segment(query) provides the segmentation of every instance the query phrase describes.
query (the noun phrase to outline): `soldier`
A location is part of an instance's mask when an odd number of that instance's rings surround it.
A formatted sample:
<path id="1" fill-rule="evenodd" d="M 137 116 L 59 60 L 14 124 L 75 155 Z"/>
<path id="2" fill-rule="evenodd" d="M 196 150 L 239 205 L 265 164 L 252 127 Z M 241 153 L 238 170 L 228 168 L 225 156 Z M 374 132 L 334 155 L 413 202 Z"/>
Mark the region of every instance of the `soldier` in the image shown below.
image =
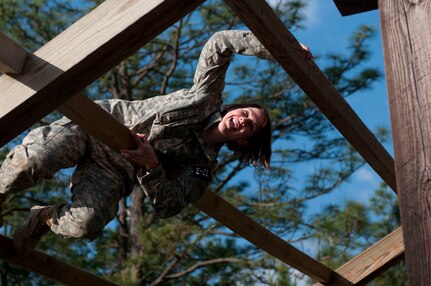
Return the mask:
<path id="1" fill-rule="evenodd" d="M 215 33 L 203 48 L 195 74 L 193 87 L 168 94 L 140 101 L 106 100 L 96 102 L 133 132 L 138 146 L 136 150 L 121 150 L 120 155 L 67 119 L 63 118 L 49 125 L 32 130 L 6 157 L 0 169 L 0 208 L 7 196 L 35 185 L 39 180 L 51 178 L 59 169 L 76 166 L 71 181 L 72 205 L 33 206 L 26 220 L 15 232 L 13 242 L 15 250 L 22 255 L 30 253 L 41 237 L 50 230 L 64 237 L 76 237 L 94 239 L 102 233 L 103 229 L 117 214 L 119 200 L 130 193 L 137 179 L 156 213 L 162 218 L 170 217 L 178 213 L 190 203 L 196 202 L 204 192 L 211 180 L 212 172 L 216 166 L 218 153 L 223 144 L 236 153 L 241 161 L 270 168 L 271 151 L 271 125 L 269 116 L 261 106 L 253 104 L 233 105 L 221 109 L 225 74 L 233 54 L 251 55 L 270 60 L 270 55 L 250 31 L 224 31 Z M 307 58 L 312 55 L 304 45 Z M 0 214 L 0 227 L 3 222 Z"/>

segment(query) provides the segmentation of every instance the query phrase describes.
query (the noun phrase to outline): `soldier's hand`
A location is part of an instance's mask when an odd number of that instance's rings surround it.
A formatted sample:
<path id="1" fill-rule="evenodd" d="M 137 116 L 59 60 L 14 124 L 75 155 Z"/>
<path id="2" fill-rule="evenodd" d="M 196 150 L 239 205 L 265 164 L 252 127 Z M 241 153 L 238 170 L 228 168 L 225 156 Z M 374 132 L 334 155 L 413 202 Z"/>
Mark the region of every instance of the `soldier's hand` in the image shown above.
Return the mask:
<path id="1" fill-rule="evenodd" d="M 120 154 L 135 165 L 141 168 L 150 169 L 156 168 L 160 163 L 158 159 L 155 151 L 152 145 L 148 141 L 146 135 L 137 133 L 138 134 L 134 134 L 137 144 L 137 149 L 132 150 L 124 149 L 120 150 Z"/>
<path id="2" fill-rule="evenodd" d="M 310 49 L 309 48 L 309 47 L 301 43 L 300 44 L 301 46 L 305 52 L 305 57 L 308 61 L 309 60 L 313 59 L 313 56 Z"/>

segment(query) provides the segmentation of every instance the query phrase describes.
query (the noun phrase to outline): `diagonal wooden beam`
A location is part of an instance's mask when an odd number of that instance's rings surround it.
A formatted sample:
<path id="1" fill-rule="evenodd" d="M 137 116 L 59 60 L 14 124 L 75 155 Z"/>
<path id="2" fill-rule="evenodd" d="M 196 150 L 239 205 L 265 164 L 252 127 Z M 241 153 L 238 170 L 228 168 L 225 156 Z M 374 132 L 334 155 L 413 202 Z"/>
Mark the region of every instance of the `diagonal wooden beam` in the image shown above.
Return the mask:
<path id="1" fill-rule="evenodd" d="M 70 98 L 104 73 L 132 54 L 150 40 L 201 4 L 204 0 L 191 0 L 185 1 L 167 0 L 128 1 L 124 0 L 107 0 L 45 45 L 28 58 L 22 75 L 0 76 L 0 143 L 0 147 Z"/>
<path id="2" fill-rule="evenodd" d="M 322 286 L 326 285 L 337 286 L 364 285 L 385 271 L 396 263 L 402 260 L 404 256 L 404 241 L 401 227 L 400 227 L 343 265 L 335 271 L 334 279 L 330 283 L 326 284 L 317 283 L 313 286 Z"/>
<path id="3" fill-rule="evenodd" d="M 196 207 L 247 240 L 276 258 L 318 281 L 325 283 L 330 281 L 333 274 L 332 270 L 306 254 L 300 251 L 265 228 L 237 209 L 212 191 L 207 190 L 199 200 L 195 204 Z"/>
<path id="4" fill-rule="evenodd" d="M 396 187 L 394 161 L 391 156 L 375 137 L 345 100 L 313 61 L 306 60 L 303 51 L 295 37 L 286 29 L 284 25 L 268 4 L 263 0 L 224 0 L 256 36 L 283 68 L 311 99 L 321 111 L 348 141 L 362 156 L 389 186 L 395 191 Z"/>
<path id="5" fill-rule="evenodd" d="M 0 32 L 0 72 L 4 73 L 13 74 L 19 74 L 23 69 L 27 56 L 27 52 L 22 48 L 15 42 L 7 36 L 4 33 Z"/>
<path id="6" fill-rule="evenodd" d="M 82 93 L 78 93 L 61 106 L 57 108 L 58 111 L 79 125 L 85 130 L 116 151 L 119 152 L 120 149 L 136 149 L 136 143 L 129 129 L 128 129 L 98 105 L 83 94 Z"/>
<path id="7" fill-rule="evenodd" d="M 118 285 L 81 269 L 66 263 L 53 257 L 36 250 L 32 251 L 28 256 L 17 255 L 13 250 L 12 240 L 0 234 L 0 259 L 13 264 L 27 269 L 28 270 L 38 273 L 53 281 L 66 285 L 81 285 L 104 286 L 112 286 Z"/>

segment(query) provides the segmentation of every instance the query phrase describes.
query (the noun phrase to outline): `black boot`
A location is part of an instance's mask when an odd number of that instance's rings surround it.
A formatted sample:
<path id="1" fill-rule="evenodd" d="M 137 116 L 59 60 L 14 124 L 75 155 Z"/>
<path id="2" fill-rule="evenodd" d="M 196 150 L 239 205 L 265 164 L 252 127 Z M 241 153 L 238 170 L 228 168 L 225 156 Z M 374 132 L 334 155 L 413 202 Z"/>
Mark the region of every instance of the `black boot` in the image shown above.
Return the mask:
<path id="1" fill-rule="evenodd" d="M 26 220 L 15 232 L 13 238 L 13 245 L 16 252 L 21 255 L 28 255 L 32 251 L 35 246 L 44 235 L 49 232 L 51 224 L 51 219 L 54 215 L 55 207 L 53 206 L 35 206 L 31 208 L 29 215 Z"/>

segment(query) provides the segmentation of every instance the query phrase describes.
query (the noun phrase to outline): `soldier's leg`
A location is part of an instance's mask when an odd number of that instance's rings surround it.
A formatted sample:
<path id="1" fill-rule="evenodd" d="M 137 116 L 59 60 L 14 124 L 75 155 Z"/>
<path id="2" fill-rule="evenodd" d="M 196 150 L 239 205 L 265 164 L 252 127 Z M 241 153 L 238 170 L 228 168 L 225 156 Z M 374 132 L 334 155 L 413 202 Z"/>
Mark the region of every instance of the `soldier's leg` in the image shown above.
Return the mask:
<path id="1" fill-rule="evenodd" d="M 88 140 L 87 133 L 83 131 L 80 127 L 66 119 L 62 119 L 49 125 L 32 130 L 23 140 L 22 144 L 17 146 L 9 152 L 0 167 L 0 228 L 4 222 L 1 215 L 2 205 L 8 195 L 26 189 L 35 185 L 39 180 L 51 178 L 58 170 L 76 165 L 79 160 L 85 153 Z"/>
<path id="2" fill-rule="evenodd" d="M 117 214 L 119 201 L 122 197 L 125 191 L 125 183 L 123 175 L 114 169 L 105 168 L 91 159 L 80 162 L 74 173 L 72 181 L 72 205 L 44 206 L 37 206 L 32 208 L 29 216 L 25 222 L 15 233 L 13 239 L 13 244 L 16 251 L 22 255 L 29 254 L 40 239 L 50 230 L 64 237 L 85 238 L 92 240 L 101 235 L 104 228 Z"/>
<path id="3" fill-rule="evenodd" d="M 65 237 L 75 237 L 86 238 L 91 240 L 101 235 L 104 228 L 116 215 L 118 211 L 118 203 L 125 193 L 126 184 L 124 176 L 113 167 L 104 166 L 92 160 L 86 160 L 86 162 L 80 163 L 73 176 L 72 183 L 72 206 L 64 205 L 60 208 L 52 219 L 51 230 L 56 233 Z"/>
<path id="4" fill-rule="evenodd" d="M 0 192 L 3 196 L 20 191 L 33 186 L 40 180 L 52 178 L 53 174 L 63 168 L 74 166 L 85 153 L 88 140 L 88 135 L 77 125 L 69 121 L 63 125 L 64 119 L 47 126 L 44 126 L 33 130 L 24 138 L 22 144 L 15 147 L 6 157 L 0 168 Z"/>

